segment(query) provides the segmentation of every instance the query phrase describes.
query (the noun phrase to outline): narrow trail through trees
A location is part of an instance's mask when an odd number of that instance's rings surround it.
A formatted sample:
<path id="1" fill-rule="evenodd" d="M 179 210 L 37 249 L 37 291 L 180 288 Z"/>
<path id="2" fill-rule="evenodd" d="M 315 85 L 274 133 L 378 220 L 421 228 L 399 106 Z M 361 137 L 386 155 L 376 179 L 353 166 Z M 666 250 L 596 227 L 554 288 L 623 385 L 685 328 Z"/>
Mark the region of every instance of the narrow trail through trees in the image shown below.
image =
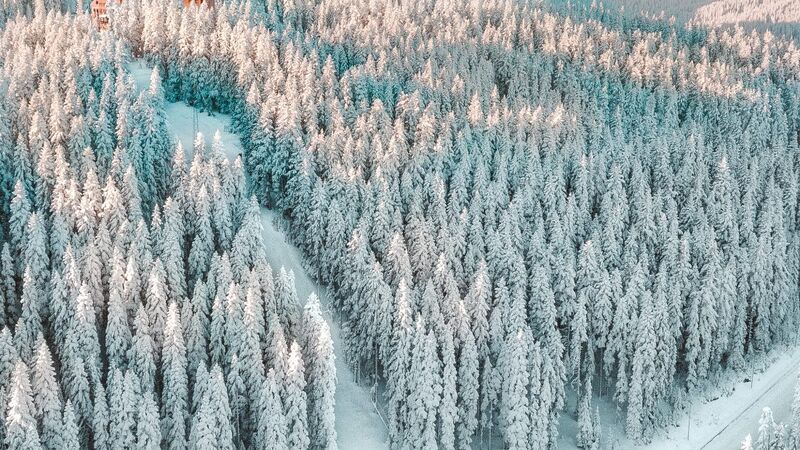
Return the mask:
<path id="1" fill-rule="evenodd" d="M 338 323 L 332 317 L 327 307 L 329 303 L 326 290 L 310 279 L 303 269 L 302 258 L 295 247 L 288 242 L 284 233 L 274 225 L 275 213 L 262 207 L 261 220 L 263 231 L 263 239 L 269 263 L 273 270 L 278 270 L 282 267 L 294 273 L 295 284 L 299 298 L 305 301 L 313 293 L 317 294 L 324 309 L 323 314 L 330 327 L 336 355 L 336 372 L 337 376 L 335 413 L 336 419 L 337 442 L 340 449 L 381 449 L 388 448 L 386 427 L 376 412 L 367 388 L 357 384 L 354 376 L 341 353 L 344 345 Z M 166 104 L 166 111 L 169 127 L 176 141 L 182 143 L 189 163 L 195 133 L 193 123 L 197 121 L 196 128 L 205 135 L 208 142 L 218 131 L 228 157 L 232 162 L 242 151 L 242 146 L 238 136 L 225 130 L 229 129 L 230 118 L 222 113 L 211 116 L 181 102 Z M 140 61 L 135 61 L 128 66 L 139 89 L 145 89 L 149 82 L 151 69 Z"/>

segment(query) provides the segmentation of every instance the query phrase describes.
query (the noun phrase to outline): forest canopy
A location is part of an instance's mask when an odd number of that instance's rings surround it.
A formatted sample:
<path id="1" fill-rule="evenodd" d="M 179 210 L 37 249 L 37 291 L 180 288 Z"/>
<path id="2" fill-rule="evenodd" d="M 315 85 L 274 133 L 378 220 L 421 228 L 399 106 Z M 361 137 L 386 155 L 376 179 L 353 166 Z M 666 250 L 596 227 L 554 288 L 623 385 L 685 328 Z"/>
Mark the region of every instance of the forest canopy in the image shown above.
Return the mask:
<path id="1" fill-rule="evenodd" d="M 687 398 L 705 390 L 727 371 L 741 371 L 796 333 L 799 321 L 798 149 L 800 50 L 794 40 L 734 28 L 715 30 L 641 17 L 624 17 L 599 7 L 563 11 L 532 1 L 414 1 L 318 0 L 216 1 L 213 8 L 150 0 L 128 0 L 110 9 L 111 30 L 102 32 L 73 5 L 7 3 L 0 43 L 0 192 L 4 244 L 0 267 L 6 329 L 0 337 L 0 385 L 21 422 L 6 420 L 6 442 L 30 442 L 46 416 L 29 384 L 51 378 L 54 418 L 71 417 L 79 441 L 151 439 L 173 449 L 200 444 L 332 449 L 334 443 L 329 331 L 314 302 L 301 314 L 290 274 L 267 267 L 256 217 L 259 205 L 279 212 L 312 277 L 327 287 L 342 322 L 347 363 L 380 387 L 392 447 L 464 449 L 501 439 L 507 448 L 557 448 L 560 416 L 567 407 L 577 412 L 579 447 L 598 448 L 600 436 L 595 399 L 609 397 L 623 412 L 627 437 L 645 443 L 683 411 Z M 229 114 L 244 146 L 243 159 L 229 162 L 216 144 L 195 143 L 190 162 L 164 131 L 164 101 Z M 142 57 L 156 68 L 150 88 L 136 96 L 124 68 L 131 57 Z M 131 395 L 129 410 L 109 411 L 112 395 Z M 51 360 L 49 376 L 38 375 L 39 358 Z"/>

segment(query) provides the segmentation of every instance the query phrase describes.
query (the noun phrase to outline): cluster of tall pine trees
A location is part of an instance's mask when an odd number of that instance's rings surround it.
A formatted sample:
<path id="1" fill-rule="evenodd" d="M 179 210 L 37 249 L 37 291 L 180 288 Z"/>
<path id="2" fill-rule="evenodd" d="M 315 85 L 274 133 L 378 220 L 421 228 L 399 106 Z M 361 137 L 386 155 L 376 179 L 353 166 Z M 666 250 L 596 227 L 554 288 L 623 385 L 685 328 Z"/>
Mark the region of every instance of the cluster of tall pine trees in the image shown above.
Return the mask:
<path id="1" fill-rule="evenodd" d="M 229 162 L 218 136 L 209 144 L 200 134 L 190 150 L 173 144 L 167 125 L 161 76 L 154 70 L 149 87 L 139 92 L 124 66 L 130 58 L 126 43 L 98 30 L 88 15 L 64 14 L 39 2 L 31 16 L 15 15 L 0 30 L 0 342 L 0 446 L 9 449 L 217 449 L 252 448 L 335 449 L 334 407 L 335 373 L 332 340 L 315 296 L 301 309 L 292 272 L 274 272 L 267 262 L 258 201 L 248 195 L 241 158 Z"/>
<path id="2" fill-rule="evenodd" d="M 331 342 L 315 301 L 301 314 L 289 273 L 274 278 L 264 259 L 256 204 L 245 195 L 243 169 L 260 203 L 282 212 L 313 276 L 330 287 L 344 322 L 348 361 L 369 377 L 382 380 L 393 445 L 399 448 L 465 448 L 500 437 L 508 448 L 555 448 L 567 390 L 577 393 L 578 445 L 592 449 L 600 444 L 593 398 L 608 395 L 624 410 L 628 437 L 646 441 L 682 404 L 728 369 L 738 370 L 793 335 L 798 325 L 798 81 L 800 52 L 794 42 L 765 34 L 680 28 L 663 21 L 623 18 L 599 8 L 561 13 L 527 1 L 219 1 L 214 8 L 183 8 L 168 2 L 130 0 L 112 11 L 112 33 L 97 33 L 86 16 L 62 16 L 40 2 L 3 28 L 0 131 L 4 248 L 0 265 L 5 309 L 0 375 L 6 388 L 4 438 L 10 445 L 51 445 L 45 435 L 73 442 L 158 442 L 171 446 L 333 446 Z M 162 113 L 165 98 L 232 114 L 246 149 L 242 163 L 227 163 L 219 146 L 196 142 L 189 170 L 168 138 Z M 138 95 L 122 75 L 127 48 L 156 64 L 164 79 Z"/>
<path id="3" fill-rule="evenodd" d="M 686 395 L 700 392 L 726 369 L 743 370 L 752 360 L 792 336 L 798 325 L 798 80 L 800 51 L 794 42 L 756 33 L 681 28 L 664 21 L 624 18 L 599 8 L 563 14 L 528 1 L 224 1 L 211 8 L 181 9 L 167 3 L 132 0 L 116 12 L 114 32 L 163 70 L 167 97 L 232 114 L 245 146 L 244 165 L 261 203 L 281 211 L 315 278 L 330 287 L 344 320 L 348 359 L 364 374 L 384 381 L 391 439 L 396 448 L 464 448 L 500 435 L 508 448 L 555 448 L 566 389 L 577 393 L 578 445 L 592 449 L 600 443 L 593 397 L 610 396 L 624 412 L 628 437 L 646 441 L 683 406 Z"/>

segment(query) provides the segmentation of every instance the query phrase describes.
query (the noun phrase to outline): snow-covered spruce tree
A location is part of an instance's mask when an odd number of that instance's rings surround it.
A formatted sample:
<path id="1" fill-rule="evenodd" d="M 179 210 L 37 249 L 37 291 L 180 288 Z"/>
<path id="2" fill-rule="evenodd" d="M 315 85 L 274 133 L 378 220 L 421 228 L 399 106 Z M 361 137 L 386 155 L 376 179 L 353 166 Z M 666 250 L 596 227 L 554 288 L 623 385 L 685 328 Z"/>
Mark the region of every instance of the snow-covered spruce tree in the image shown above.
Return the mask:
<path id="1" fill-rule="evenodd" d="M 306 361 L 306 370 L 308 381 L 306 386 L 308 406 L 308 428 L 310 443 L 309 448 L 321 450 L 337 450 L 334 410 L 335 400 L 336 378 L 335 356 L 329 326 L 322 316 L 318 297 L 313 293 L 305 304 L 303 316 L 303 329 L 302 338 Z"/>
<path id="2" fill-rule="evenodd" d="M 108 355 L 108 363 L 110 367 L 115 367 L 123 370 L 127 369 L 128 363 L 128 355 L 131 348 L 132 338 L 129 326 L 128 309 L 124 302 L 122 288 L 123 290 L 123 269 L 120 264 L 114 267 L 109 282 L 108 314 L 106 323 L 105 338 L 106 351 Z M 121 258 L 115 260 L 121 262 Z"/>
<path id="3" fill-rule="evenodd" d="M 743 440 L 741 444 L 740 450 L 753 450 L 752 442 L 752 438 L 750 434 L 748 434 Z"/>
<path id="4" fill-rule="evenodd" d="M 71 403 L 67 401 L 64 408 L 63 417 L 63 425 L 61 431 L 61 448 L 68 450 L 78 450 L 81 446 L 79 439 L 78 425 L 75 413 Z"/>
<path id="5" fill-rule="evenodd" d="M 758 436 L 756 442 L 756 449 L 766 449 L 768 450 L 781 448 L 783 444 L 782 439 L 782 424 L 777 424 L 774 420 L 772 410 L 768 407 L 764 407 L 759 422 Z"/>
<path id="6" fill-rule="evenodd" d="M 443 373 L 442 396 L 442 400 L 439 406 L 439 442 L 440 448 L 452 450 L 455 450 L 456 440 L 455 429 L 458 417 L 457 402 L 457 378 L 455 349 L 452 335 L 450 330 L 445 330 L 443 334 L 441 345 L 441 349 L 443 364 L 442 369 Z"/>
<path id="7" fill-rule="evenodd" d="M 105 449 L 109 448 L 109 411 L 106 390 L 102 383 L 97 383 L 94 388 L 94 393 L 93 414 L 91 428 L 94 448 L 99 449 Z"/>
<path id="8" fill-rule="evenodd" d="M 585 378 L 585 385 L 581 390 L 581 396 L 579 400 L 578 411 L 578 421 L 579 433 L 577 437 L 577 441 L 582 448 L 597 450 L 600 445 L 600 437 L 599 422 L 593 414 L 591 407 L 592 402 L 591 397 L 593 394 L 590 377 Z"/>
<path id="9" fill-rule="evenodd" d="M 288 371 L 286 375 L 286 397 L 284 400 L 284 408 L 286 412 L 287 424 L 289 431 L 287 445 L 293 449 L 300 449 L 307 448 L 309 444 L 307 417 L 307 405 L 305 389 L 306 382 L 305 381 L 304 367 L 300 352 L 300 348 L 297 342 L 293 342 L 288 357 Z"/>
<path id="10" fill-rule="evenodd" d="M 647 439 L 652 429 L 652 419 L 643 413 L 652 409 L 647 403 L 657 395 L 653 392 L 656 386 L 658 375 L 655 368 L 656 352 L 655 327 L 652 302 L 652 297 L 647 290 L 642 300 L 641 315 L 635 341 L 635 349 L 632 364 L 632 371 L 628 395 L 629 406 L 626 427 L 627 434 L 638 439 Z"/>
<path id="11" fill-rule="evenodd" d="M 156 369 L 154 357 L 154 344 L 150 332 L 149 320 L 144 305 L 140 304 L 137 309 L 134 321 L 135 332 L 133 336 L 128 358 L 129 364 L 129 368 L 135 372 L 140 381 L 143 391 L 154 390 L 155 386 L 155 373 Z"/>
<path id="12" fill-rule="evenodd" d="M 231 412 L 229 400 L 221 368 L 215 365 L 211 370 L 208 382 L 208 386 L 205 392 L 200 408 L 201 412 L 205 406 L 211 412 L 212 418 L 210 425 L 213 437 L 214 448 L 229 449 L 234 448 L 233 431 L 231 420 Z"/>
<path id="13" fill-rule="evenodd" d="M 472 332 L 465 329 L 460 337 L 460 350 L 458 358 L 458 373 L 457 377 L 459 389 L 458 394 L 458 418 L 456 422 L 456 427 L 458 447 L 462 449 L 469 448 L 478 423 L 476 416 L 479 396 L 478 387 L 479 367 L 478 352 Z"/>
<path id="14" fill-rule="evenodd" d="M 530 414 L 527 401 L 528 395 L 528 386 L 529 378 L 526 372 L 528 357 L 528 336 L 525 330 L 521 329 L 516 332 L 509 333 L 501 357 L 502 364 L 501 368 L 503 383 L 501 396 L 503 400 L 499 418 L 503 428 L 503 439 L 509 449 L 523 449 L 529 447 L 530 425 Z"/>
<path id="15" fill-rule="evenodd" d="M 57 380 L 50 351 L 44 338 L 40 336 L 35 362 L 31 374 L 31 385 L 37 418 L 41 424 L 41 436 L 44 448 L 55 449 L 62 445 L 61 428 L 62 399 L 61 390 Z"/>
<path id="16" fill-rule="evenodd" d="M 137 411 L 136 446 L 141 449 L 154 450 L 160 448 L 161 436 L 158 407 L 152 392 L 146 391 L 141 395 Z"/>
<path id="17" fill-rule="evenodd" d="M 119 447 L 123 448 L 133 446 L 136 441 L 135 431 L 136 425 L 136 407 L 138 400 L 135 392 L 126 382 L 126 374 L 119 369 L 115 369 L 108 377 L 108 402 L 109 406 L 108 410 L 109 424 L 109 444 L 110 448 Z"/>
<path id="18" fill-rule="evenodd" d="M 20 358 L 24 361 L 32 363 L 35 350 L 36 342 L 37 337 L 42 333 L 42 321 L 39 311 L 39 304 L 42 293 L 34 278 L 30 267 L 26 267 L 22 285 L 23 293 L 21 298 L 22 310 L 21 315 L 15 327 L 15 336 L 16 345 Z"/>
<path id="19" fill-rule="evenodd" d="M 162 432 L 167 448 L 178 450 L 186 448 L 186 419 L 188 415 L 188 382 L 184 340 L 177 308 L 177 304 L 173 303 L 169 307 L 164 332 L 163 372 L 162 393 L 162 406 L 167 413 L 162 416 Z"/>
<path id="20" fill-rule="evenodd" d="M 34 414 L 34 407 L 29 378 L 28 367 L 21 361 L 17 361 L 9 385 L 7 409 L 5 413 L 5 436 L 4 443 L 7 448 L 17 450 L 42 448 Z"/>
<path id="21" fill-rule="evenodd" d="M 391 356 L 388 365 L 388 375 L 389 381 L 388 385 L 389 421 L 389 433 L 395 441 L 402 441 L 402 437 L 406 430 L 408 418 L 408 404 L 404 401 L 408 394 L 408 385 L 407 370 L 411 363 L 411 352 L 414 335 L 414 331 L 411 314 L 411 304 L 412 298 L 405 279 L 401 279 L 396 293 L 393 331 Z"/>
<path id="22" fill-rule="evenodd" d="M 281 406 L 281 400 L 278 394 L 274 372 L 270 369 L 265 378 L 260 393 L 258 412 L 258 427 L 255 441 L 258 446 L 265 447 L 285 448 L 287 444 L 287 430 L 286 419 Z"/>
<path id="23" fill-rule="evenodd" d="M 420 316 L 416 321 L 414 342 L 411 355 L 411 377 L 409 381 L 409 400 L 407 442 L 414 448 L 428 448 L 437 446 L 437 412 L 441 399 L 442 384 L 439 375 L 441 368 L 441 364 L 437 351 L 436 340 L 432 331 L 427 331 L 423 320 Z"/>

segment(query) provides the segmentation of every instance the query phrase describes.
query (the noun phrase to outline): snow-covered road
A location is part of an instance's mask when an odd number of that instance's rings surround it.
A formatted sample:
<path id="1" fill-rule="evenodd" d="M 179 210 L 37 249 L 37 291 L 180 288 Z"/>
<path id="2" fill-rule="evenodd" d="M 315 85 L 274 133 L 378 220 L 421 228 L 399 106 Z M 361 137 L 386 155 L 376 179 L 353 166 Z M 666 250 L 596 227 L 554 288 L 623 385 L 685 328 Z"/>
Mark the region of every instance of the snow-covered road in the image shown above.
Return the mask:
<path id="1" fill-rule="evenodd" d="M 750 433 L 754 443 L 758 434 L 759 420 L 764 407 L 771 407 L 775 422 L 791 423 L 791 406 L 800 367 L 800 346 L 785 346 L 774 350 L 768 357 L 765 370 L 754 375 L 751 384 L 749 376 L 740 374 L 734 378 L 723 378 L 718 387 L 712 387 L 704 396 L 713 400 L 705 401 L 702 395 L 694 400 L 691 408 L 677 419 L 677 426 L 668 426 L 656 432 L 651 443 L 643 445 L 625 438 L 625 413 L 618 413 L 616 406 L 606 398 L 594 397 L 595 405 L 599 408 L 602 431 L 601 448 L 612 450 L 640 449 L 645 450 L 739 450 L 746 435 Z M 567 407 L 562 414 L 560 430 L 559 449 L 568 450 L 578 450 L 574 440 L 577 430 L 574 405 L 576 397 L 571 393 Z"/>
<path id="2" fill-rule="evenodd" d="M 262 207 L 263 239 L 269 263 L 274 271 L 283 267 L 294 272 L 296 288 L 299 298 L 305 301 L 311 293 L 316 292 L 324 309 L 323 313 L 330 327 L 335 351 L 337 355 L 335 366 L 337 375 L 335 415 L 338 447 L 342 450 L 379 449 L 388 449 L 388 435 L 386 427 L 374 409 L 368 389 L 357 384 L 354 375 L 340 353 L 344 346 L 338 324 L 332 318 L 326 307 L 329 303 L 326 290 L 310 279 L 303 269 L 302 259 L 297 249 L 288 242 L 283 232 L 274 225 L 275 213 Z M 166 104 L 166 114 L 170 129 L 176 140 L 181 142 L 189 155 L 195 135 L 194 117 L 196 113 L 198 131 L 204 134 L 209 145 L 215 132 L 219 131 L 228 158 L 234 159 L 243 151 L 238 135 L 228 132 L 231 118 L 222 114 L 210 115 L 200 112 L 182 102 Z M 128 66 L 136 82 L 138 90 L 148 87 L 151 70 L 141 61 L 135 61 Z"/>
<path id="3" fill-rule="evenodd" d="M 337 442 L 341 450 L 360 449 L 388 449 L 388 436 L 386 428 L 375 410 L 367 389 L 356 383 L 353 372 L 342 357 L 337 356 L 336 362 L 337 382 L 335 411 L 336 415 Z M 285 235 L 274 224 L 275 212 L 262 208 L 262 221 L 264 228 L 264 241 L 268 250 L 267 255 L 270 264 L 274 269 L 283 266 L 288 270 L 293 270 L 298 294 L 301 299 L 307 299 L 312 292 L 317 292 L 324 309 L 323 314 L 330 325 L 336 355 L 344 348 L 339 327 L 326 307 L 329 303 L 326 290 L 312 281 L 303 269 L 301 256 L 296 248 L 287 242 Z"/>
<path id="4" fill-rule="evenodd" d="M 642 447 L 649 450 L 672 450 L 676 449 L 697 450 L 733 450 L 741 448 L 741 443 L 747 434 L 751 434 L 754 443 L 758 433 L 759 421 L 763 407 L 767 406 L 772 408 L 776 422 L 789 422 L 791 418 L 791 405 L 800 362 L 800 348 L 794 347 L 775 348 L 771 354 L 766 370 L 760 373 L 755 373 L 751 383 L 748 376 L 739 375 L 733 382 L 731 395 L 720 394 L 718 398 L 704 403 L 702 399 L 696 399 L 691 409 L 691 415 L 680 418 L 678 427 L 668 427 L 649 445 Z M 621 440 L 622 446 L 616 448 L 626 448 Z M 730 379 L 721 383 L 730 383 Z"/>
<path id="5" fill-rule="evenodd" d="M 710 438 L 706 443 L 699 447 L 700 450 L 724 450 L 740 448 L 743 438 L 750 433 L 754 442 L 758 434 L 759 420 L 763 409 L 766 405 L 771 408 L 776 422 L 791 423 L 791 407 L 798 371 L 798 361 L 800 357 L 800 351 L 796 350 L 786 357 L 781 359 L 762 375 L 763 379 L 759 380 L 760 388 L 751 390 L 751 395 L 758 395 L 747 404 L 735 405 L 740 408 L 740 414 L 728 423 L 717 435 Z M 746 385 L 741 388 L 746 390 L 750 387 Z M 756 375 L 756 380 L 760 379 Z"/>

